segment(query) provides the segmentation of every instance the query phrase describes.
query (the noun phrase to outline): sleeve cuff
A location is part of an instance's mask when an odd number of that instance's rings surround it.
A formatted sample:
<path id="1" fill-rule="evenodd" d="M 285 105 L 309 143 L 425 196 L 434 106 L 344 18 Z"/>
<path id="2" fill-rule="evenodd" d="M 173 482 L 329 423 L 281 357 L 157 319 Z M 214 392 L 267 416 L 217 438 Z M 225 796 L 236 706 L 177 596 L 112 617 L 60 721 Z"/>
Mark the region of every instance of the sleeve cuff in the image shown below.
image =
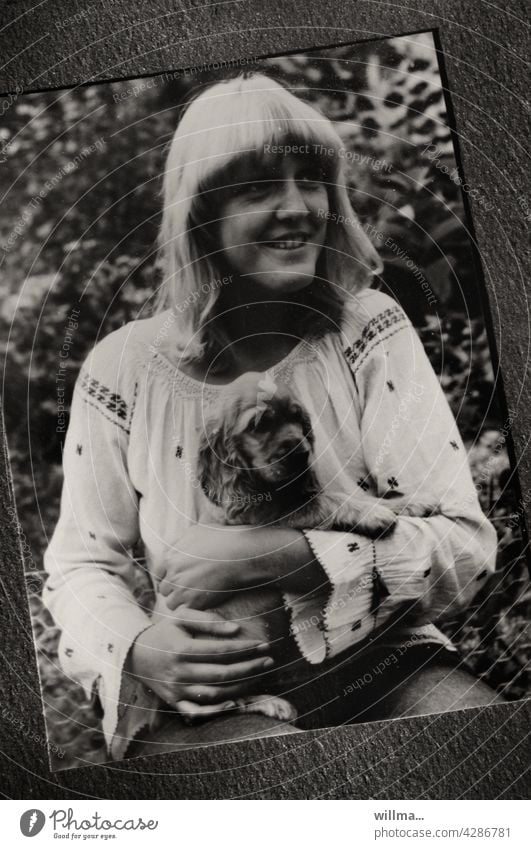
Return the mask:
<path id="1" fill-rule="evenodd" d="M 322 594 L 302 597 L 294 593 L 283 592 L 283 602 L 291 617 L 290 632 L 294 639 L 302 656 L 311 664 L 320 664 L 325 658 L 327 653 L 325 640 L 323 631 L 324 627 L 323 613 L 324 599 Z"/>
<path id="2" fill-rule="evenodd" d="M 321 622 L 318 626 L 322 635 L 324 644 L 324 658 L 333 657 L 352 645 L 365 639 L 375 628 L 378 610 L 375 601 L 375 589 L 379 589 L 381 596 L 385 595 L 386 589 L 375 569 L 375 551 L 373 542 L 366 537 L 358 534 L 333 531 L 305 530 L 303 532 L 315 558 L 319 562 L 330 582 L 330 592 L 322 611 Z"/>
<path id="3" fill-rule="evenodd" d="M 157 718 L 159 709 L 162 703 L 159 697 L 130 675 L 125 669 L 126 662 L 135 639 L 152 624 L 148 624 L 140 630 L 131 641 L 127 650 L 121 659 L 121 664 L 109 682 L 110 688 L 106 702 L 103 724 L 103 730 L 109 752 L 113 760 L 119 760 L 123 759 L 130 743 L 142 729 L 151 727 Z"/>
<path id="4" fill-rule="evenodd" d="M 145 687 L 126 673 L 124 667 L 132 646 L 137 637 L 151 625 L 151 620 L 143 614 L 141 616 L 125 617 L 120 624 L 105 632 L 97 649 L 102 659 L 97 677 L 92 674 L 80 675 L 79 669 L 75 669 L 75 677 L 80 681 L 88 698 L 94 702 L 98 698 L 103 712 L 102 727 L 108 751 L 113 761 L 123 758 L 129 743 L 140 729 L 151 722 L 153 718 L 153 710 L 161 703 L 157 696 L 148 693 Z M 63 650 L 65 659 L 71 657 L 79 663 L 79 656 L 74 658 L 75 649 L 67 645 Z"/>
<path id="5" fill-rule="evenodd" d="M 395 531 L 392 543 L 384 539 L 377 542 L 352 532 L 305 530 L 304 534 L 315 558 L 320 564 L 330 583 L 330 592 L 319 617 L 313 610 L 313 618 L 305 609 L 302 613 L 292 605 L 293 628 L 299 628 L 298 639 L 299 647 L 307 659 L 317 639 L 315 632 L 319 632 L 322 642 L 321 655 L 314 654 L 313 664 L 334 657 L 353 645 L 368 638 L 377 631 L 381 633 L 386 621 L 393 629 L 398 624 L 393 614 L 408 611 L 418 625 L 428 621 L 424 614 L 426 597 L 429 592 L 431 568 L 427 564 L 426 552 L 417 557 L 409 547 L 407 559 L 396 555 L 401 549 L 400 532 Z M 391 558 L 395 548 L 395 560 Z"/>

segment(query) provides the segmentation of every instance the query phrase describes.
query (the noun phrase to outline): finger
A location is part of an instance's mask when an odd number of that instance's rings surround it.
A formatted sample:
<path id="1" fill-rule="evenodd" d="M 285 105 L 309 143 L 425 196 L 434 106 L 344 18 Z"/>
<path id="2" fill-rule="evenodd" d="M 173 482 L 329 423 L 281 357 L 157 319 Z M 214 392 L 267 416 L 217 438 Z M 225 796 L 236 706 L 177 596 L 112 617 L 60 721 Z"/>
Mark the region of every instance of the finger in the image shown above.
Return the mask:
<path id="1" fill-rule="evenodd" d="M 182 623 L 188 632 L 194 635 L 227 637 L 238 633 L 240 629 L 239 623 L 219 619 L 218 621 Z"/>
<path id="2" fill-rule="evenodd" d="M 154 571 L 154 578 L 157 583 L 159 583 L 166 577 L 167 573 L 167 567 L 163 565 L 156 567 Z"/>
<path id="3" fill-rule="evenodd" d="M 257 654 L 262 655 L 271 648 L 268 643 L 249 640 L 238 640 L 234 639 L 226 640 L 215 640 L 197 639 L 190 642 L 189 648 L 180 651 L 179 655 L 182 660 L 192 663 L 234 663 L 238 661 L 248 659 L 250 655 L 255 659 Z"/>
<path id="4" fill-rule="evenodd" d="M 227 600 L 226 595 L 219 592 L 211 592 L 179 588 L 174 590 L 169 594 L 164 595 L 166 607 L 171 610 L 175 610 L 181 606 L 187 606 L 197 611 L 201 610 L 206 612 L 217 606 Z"/>
<path id="5" fill-rule="evenodd" d="M 166 607 L 170 610 L 174 611 L 181 605 L 183 600 L 180 592 L 172 591 L 174 592 L 170 595 L 162 593 L 163 597 L 164 595 Z"/>
<path id="6" fill-rule="evenodd" d="M 264 672 L 273 666 L 275 661 L 270 657 L 261 658 L 227 664 L 213 663 L 205 663 L 197 664 L 193 663 L 183 664 L 180 676 L 181 683 L 190 684 L 228 684 L 247 679 Z"/>
<path id="7" fill-rule="evenodd" d="M 220 614 L 213 611 L 202 610 L 190 608 L 182 604 L 178 609 L 178 615 L 174 618 L 179 625 L 183 625 L 190 633 L 197 634 L 215 635 L 224 636 L 237 633 L 240 629 L 238 623 L 225 620 Z"/>
<path id="8" fill-rule="evenodd" d="M 176 581 L 172 581 L 164 577 L 160 581 L 158 586 L 158 590 L 163 596 L 167 596 L 171 593 L 178 589 L 182 589 L 181 585 Z"/>
<path id="9" fill-rule="evenodd" d="M 150 691 L 157 696 L 166 704 L 173 707 L 175 703 L 176 698 L 179 696 L 180 692 L 174 685 L 168 685 L 164 686 L 158 685 Z"/>
<path id="10" fill-rule="evenodd" d="M 219 591 L 214 591 L 192 590 L 188 589 L 184 590 L 175 591 L 175 598 L 180 599 L 180 603 L 189 605 L 197 610 L 207 611 L 217 607 L 227 601 L 227 593 Z"/>
<path id="11" fill-rule="evenodd" d="M 184 716 L 189 719 L 203 718 L 220 714 L 235 708 L 237 704 L 233 701 L 223 702 L 220 704 L 204 705 L 200 705 L 191 701 L 185 700 L 179 700 L 176 704 L 177 710 Z"/>
<path id="12" fill-rule="evenodd" d="M 243 695 L 251 687 L 250 683 L 241 682 L 237 684 L 221 686 L 211 686 L 203 684 L 199 685 L 198 684 L 181 687 L 180 694 L 184 700 L 203 705 L 218 705 L 229 700 L 233 700 Z"/>

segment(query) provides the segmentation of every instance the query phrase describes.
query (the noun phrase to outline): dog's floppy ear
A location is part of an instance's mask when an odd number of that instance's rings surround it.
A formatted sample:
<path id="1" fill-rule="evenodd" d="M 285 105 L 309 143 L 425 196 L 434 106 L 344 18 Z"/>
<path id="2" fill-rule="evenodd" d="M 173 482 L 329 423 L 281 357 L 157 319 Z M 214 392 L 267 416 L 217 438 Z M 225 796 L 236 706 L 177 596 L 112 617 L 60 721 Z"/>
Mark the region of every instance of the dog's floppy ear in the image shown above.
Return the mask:
<path id="1" fill-rule="evenodd" d="M 299 412 L 305 436 L 308 440 L 313 450 L 315 442 L 315 438 L 311 421 L 310 417 L 305 408 L 301 405 L 297 405 L 299 408 Z"/>
<path id="2" fill-rule="evenodd" d="M 218 418 L 208 423 L 200 441 L 198 460 L 198 469 L 201 486 L 207 497 L 217 505 L 223 507 L 230 518 L 247 506 L 249 489 L 248 484 L 252 477 L 252 472 L 238 446 L 234 430 L 239 412 L 239 404 L 224 408 L 218 415 Z"/>
<path id="3" fill-rule="evenodd" d="M 206 426 L 200 440 L 198 456 L 198 470 L 201 486 L 206 496 L 219 507 L 223 502 L 223 495 L 225 475 L 226 443 L 225 429 L 223 423 L 218 423 Z"/>

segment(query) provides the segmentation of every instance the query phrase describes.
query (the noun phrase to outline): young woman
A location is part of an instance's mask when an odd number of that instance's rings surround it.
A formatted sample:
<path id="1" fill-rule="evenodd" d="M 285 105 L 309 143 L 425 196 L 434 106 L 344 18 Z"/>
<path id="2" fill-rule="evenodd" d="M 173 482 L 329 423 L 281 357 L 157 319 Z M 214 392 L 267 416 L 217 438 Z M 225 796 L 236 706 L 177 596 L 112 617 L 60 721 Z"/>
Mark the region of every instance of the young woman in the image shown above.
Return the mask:
<path id="1" fill-rule="evenodd" d="M 160 246 L 165 276 L 154 317 L 132 322 L 99 342 L 87 359 L 76 386 L 64 456 L 65 479 L 60 518 L 46 556 L 45 602 L 62 631 L 59 654 L 65 671 L 99 699 L 104 711 L 103 726 L 112 759 L 204 743 L 375 718 L 424 713 L 493 702 L 496 694 L 457 666 L 454 649 L 432 622 L 468 603 L 494 565 L 496 534 L 480 510 L 459 433 L 424 350 L 402 309 L 389 297 L 368 287 L 383 267 L 350 206 L 341 167 L 341 142 L 330 121 L 272 79 L 255 73 L 212 85 L 189 104 L 175 133 L 167 158 Z M 324 488 L 346 499 L 356 491 L 371 495 L 428 493 L 441 512 L 428 518 L 399 517 L 395 531 L 380 540 L 338 531 L 216 526 L 209 522 L 210 505 L 197 480 L 197 450 L 204 419 L 230 383 L 248 371 L 264 372 L 289 385 L 310 412 L 316 439 L 316 472 Z M 242 623 L 223 622 L 213 609 L 220 600 L 252 587 L 274 587 L 287 616 L 285 637 L 301 660 L 293 677 L 286 660 L 287 697 L 298 707 L 299 719 L 293 728 L 267 717 L 241 715 L 230 708 L 243 692 L 261 692 L 259 680 L 274 664 L 271 647 L 246 638 Z M 176 588 L 178 608 L 155 620 L 135 601 L 132 547 L 141 539 L 153 579 Z"/>

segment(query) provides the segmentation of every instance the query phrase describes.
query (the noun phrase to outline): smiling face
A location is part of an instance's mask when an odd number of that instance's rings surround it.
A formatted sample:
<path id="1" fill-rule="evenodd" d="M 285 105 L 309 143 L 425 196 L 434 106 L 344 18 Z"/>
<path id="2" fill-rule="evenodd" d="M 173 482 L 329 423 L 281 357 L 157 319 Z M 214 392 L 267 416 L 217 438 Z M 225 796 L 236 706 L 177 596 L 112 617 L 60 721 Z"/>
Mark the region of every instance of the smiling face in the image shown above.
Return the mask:
<path id="1" fill-rule="evenodd" d="M 319 167 L 313 158 L 305 154 L 268 156 L 260 167 L 243 166 L 222 203 L 217 236 L 224 260 L 235 274 L 254 284 L 257 289 L 265 294 L 289 294 L 310 285 L 315 274 L 317 262 L 325 240 L 327 222 L 326 217 L 329 208 L 327 188 L 323 183 Z"/>

